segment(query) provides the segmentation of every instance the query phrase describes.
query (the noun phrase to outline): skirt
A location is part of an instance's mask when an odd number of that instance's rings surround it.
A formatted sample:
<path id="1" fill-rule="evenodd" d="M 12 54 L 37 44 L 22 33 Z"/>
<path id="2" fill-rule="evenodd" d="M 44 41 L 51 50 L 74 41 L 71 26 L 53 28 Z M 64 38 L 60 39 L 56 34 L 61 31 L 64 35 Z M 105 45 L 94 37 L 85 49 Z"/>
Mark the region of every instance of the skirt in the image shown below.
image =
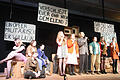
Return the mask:
<path id="1" fill-rule="evenodd" d="M 78 65 L 77 57 L 77 53 L 76 55 L 75 51 L 72 53 L 68 53 L 67 55 L 67 59 L 66 64 L 69 64 Z"/>
<path id="2" fill-rule="evenodd" d="M 58 46 L 57 53 L 57 57 L 60 58 L 66 58 L 67 56 L 67 45 L 61 45 L 63 46 Z"/>

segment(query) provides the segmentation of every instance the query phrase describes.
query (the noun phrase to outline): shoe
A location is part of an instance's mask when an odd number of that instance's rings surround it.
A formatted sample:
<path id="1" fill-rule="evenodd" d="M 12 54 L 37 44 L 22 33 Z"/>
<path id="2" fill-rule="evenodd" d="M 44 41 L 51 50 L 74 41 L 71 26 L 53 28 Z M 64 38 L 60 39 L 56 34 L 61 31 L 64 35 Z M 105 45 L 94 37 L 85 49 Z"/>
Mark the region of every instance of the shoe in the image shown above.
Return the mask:
<path id="1" fill-rule="evenodd" d="M 71 71 L 70 74 L 71 75 L 73 75 Z"/>
<path id="2" fill-rule="evenodd" d="M 62 74 L 60 74 L 60 76 L 65 76 Z"/>
<path id="3" fill-rule="evenodd" d="M 82 75 L 82 73 L 79 73 L 79 75 Z"/>
<path id="4" fill-rule="evenodd" d="M 89 72 L 85 72 L 85 74 L 89 74 Z"/>
<path id="5" fill-rule="evenodd" d="M 104 74 L 107 74 L 107 72 L 104 72 Z"/>
<path id="6" fill-rule="evenodd" d="M 92 75 L 95 75 L 94 72 L 91 72 Z"/>
<path id="7" fill-rule="evenodd" d="M 107 74 L 107 71 L 106 73 L 105 68 L 102 72 L 104 73 L 102 74 Z"/>
<path id="8" fill-rule="evenodd" d="M 101 74 L 104 74 L 104 71 L 102 69 Z"/>
<path id="9" fill-rule="evenodd" d="M 66 76 L 65 72 L 64 74 L 63 72 L 63 76 Z"/>
<path id="10" fill-rule="evenodd" d="M 119 74 L 116 70 L 115 74 Z"/>
<path id="11" fill-rule="evenodd" d="M 73 71 L 72 75 L 76 75 Z"/>
<path id="12" fill-rule="evenodd" d="M 97 70 L 97 74 L 100 74 L 99 70 L 98 72 Z"/>
<path id="13" fill-rule="evenodd" d="M 50 72 L 48 71 L 46 71 L 45 74 L 49 76 L 50 76 Z"/>
<path id="14" fill-rule="evenodd" d="M 114 71 L 113 74 L 116 74 Z"/>
<path id="15" fill-rule="evenodd" d="M 6 76 L 6 79 L 9 79 L 11 77 Z"/>
<path id="16" fill-rule="evenodd" d="M 39 78 L 45 78 L 46 76 L 44 73 L 42 76 L 41 74 Z"/>

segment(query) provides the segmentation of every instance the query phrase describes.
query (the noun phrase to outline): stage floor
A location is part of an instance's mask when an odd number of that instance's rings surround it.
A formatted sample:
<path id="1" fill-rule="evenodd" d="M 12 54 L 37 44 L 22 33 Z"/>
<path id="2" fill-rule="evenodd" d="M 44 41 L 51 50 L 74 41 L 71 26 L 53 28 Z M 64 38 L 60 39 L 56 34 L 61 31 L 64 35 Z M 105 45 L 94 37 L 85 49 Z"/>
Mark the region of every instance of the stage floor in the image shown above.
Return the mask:
<path id="1" fill-rule="evenodd" d="M 101 75 L 97 75 L 96 73 L 95 75 L 88 74 L 87 76 L 86 74 L 80 75 L 77 74 L 74 76 L 67 75 L 67 79 L 66 80 L 120 80 L 120 74 L 112 74 L 112 73 L 108 73 L 108 74 L 101 74 Z M 51 76 L 48 76 L 46 78 L 40 78 L 40 80 L 64 80 L 64 77 L 63 76 L 60 76 L 58 74 L 53 74 Z M 9 80 L 29 80 L 29 79 L 24 79 L 24 78 L 14 78 L 15 79 L 11 78 L 11 79 L 9 79 Z M 0 80 L 6 80 L 5 77 L 3 76 L 3 74 L 0 74 Z M 32 79 L 32 80 L 39 80 L 39 79 Z M 8 79 L 7 80 L 8 80 Z"/>

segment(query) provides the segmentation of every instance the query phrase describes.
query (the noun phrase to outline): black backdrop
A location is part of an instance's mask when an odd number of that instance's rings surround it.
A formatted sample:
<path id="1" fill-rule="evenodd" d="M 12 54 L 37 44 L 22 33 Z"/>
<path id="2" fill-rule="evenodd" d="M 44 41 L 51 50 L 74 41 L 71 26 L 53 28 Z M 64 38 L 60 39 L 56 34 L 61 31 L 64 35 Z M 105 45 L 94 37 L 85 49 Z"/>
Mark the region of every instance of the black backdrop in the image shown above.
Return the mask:
<path id="1" fill-rule="evenodd" d="M 44 43 L 46 46 L 46 54 L 49 58 L 51 61 L 51 54 L 55 54 L 56 52 L 57 47 L 56 40 L 57 32 L 64 29 L 64 27 L 62 26 L 46 23 L 40 22 L 37 21 L 37 8 L 29 7 L 18 5 L 13 5 L 12 11 L 9 3 L 0 3 L 0 10 L 3 10 L 0 13 L 0 60 L 6 57 L 7 55 L 10 51 L 14 45 L 14 43 L 10 41 L 4 41 L 4 33 L 5 21 L 9 21 L 20 22 L 24 23 L 35 24 L 36 26 L 36 40 L 38 44 L 40 43 Z M 94 32 L 94 23 L 92 22 L 96 21 L 99 21 L 104 22 L 111 23 L 115 25 L 115 31 L 117 34 L 118 44 L 120 41 L 119 39 L 120 35 L 119 31 L 120 29 L 120 24 L 115 22 L 112 22 L 104 20 L 96 19 L 97 18 L 84 17 L 79 15 L 71 14 L 69 12 L 69 26 L 71 26 L 75 25 L 80 27 L 80 31 L 86 32 L 85 33 L 87 37 L 88 35 L 89 39 L 89 41 L 90 43 L 93 36 L 97 36 L 99 41 L 100 35 L 101 34 Z M 5 67 L 6 67 L 6 63 L 2 64 L 0 64 L 0 71 L 2 71 L 2 73 Z M 27 45 L 28 45 L 28 43 L 24 43 Z"/>

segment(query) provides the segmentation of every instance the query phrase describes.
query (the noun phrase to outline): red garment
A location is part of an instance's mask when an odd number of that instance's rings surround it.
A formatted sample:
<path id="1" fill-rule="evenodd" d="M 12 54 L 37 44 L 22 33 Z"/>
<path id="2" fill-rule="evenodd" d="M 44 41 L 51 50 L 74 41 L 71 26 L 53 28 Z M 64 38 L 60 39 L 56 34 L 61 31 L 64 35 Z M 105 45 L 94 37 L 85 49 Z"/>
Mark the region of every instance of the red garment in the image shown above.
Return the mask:
<path id="1" fill-rule="evenodd" d="M 76 54 L 79 54 L 79 48 L 76 40 L 74 43 L 74 44 L 73 44 L 71 39 L 68 39 L 67 41 L 68 53 L 73 53 L 73 45 L 75 44 Z"/>
<path id="2" fill-rule="evenodd" d="M 119 59 L 118 55 L 119 51 L 119 48 L 117 43 L 115 43 L 116 47 L 116 49 L 114 49 L 113 43 L 110 43 L 110 48 L 111 54 L 110 54 L 113 59 Z"/>
<path id="3" fill-rule="evenodd" d="M 99 42 L 100 48 L 100 57 L 102 55 L 103 51 L 101 47 L 101 43 L 103 42 Z M 105 52 L 106 56 L 107 54 L 107 49 Z M 103 43 L 106 45 L 107 45 L 105 42 Z M 106 48 L 107 48 L 107 47 L 106 46 Z"/>

